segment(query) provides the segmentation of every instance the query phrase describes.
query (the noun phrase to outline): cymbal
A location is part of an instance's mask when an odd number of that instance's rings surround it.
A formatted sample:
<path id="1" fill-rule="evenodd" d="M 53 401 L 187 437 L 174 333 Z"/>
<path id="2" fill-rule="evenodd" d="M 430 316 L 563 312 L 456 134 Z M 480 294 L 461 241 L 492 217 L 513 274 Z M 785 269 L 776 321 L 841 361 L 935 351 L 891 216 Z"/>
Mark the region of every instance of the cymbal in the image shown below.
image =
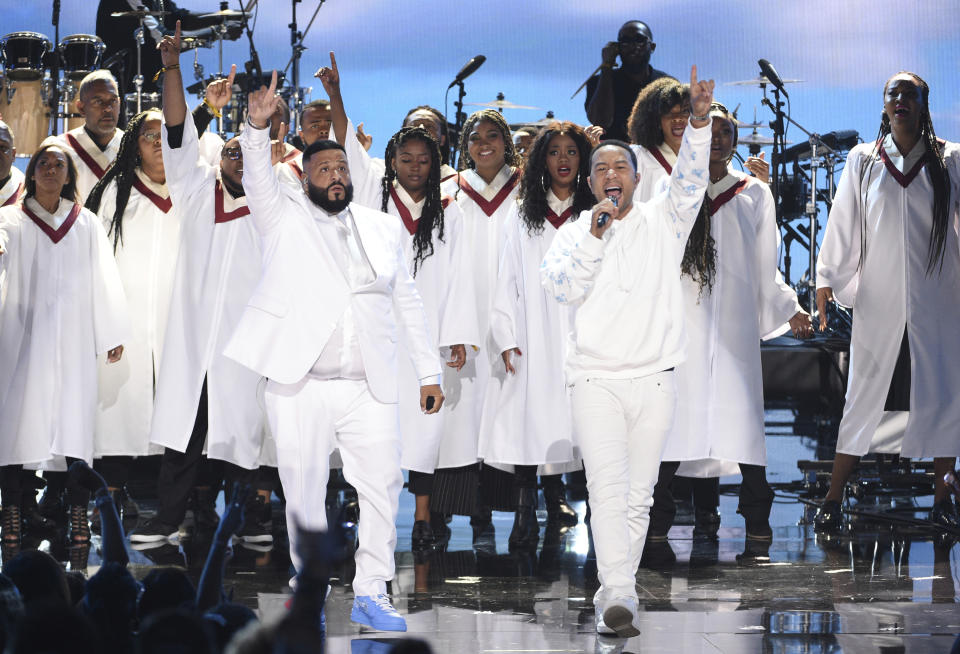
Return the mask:
<path id="1" fill-rule="evenodd" d="M 769 125 L 765 123 L 748 123 L 741 121 L 738 118 L 736 121 L 736 126 L 740 129 L 756 129 L 769 128 Z"/>
<path id="2" fill-rule="evenodd" d="M 251 16 L 251 13 L 237 10 L 227 9 L 223 9 L 216 12 L 199 15 L 199 18 L 218 18 L 229 19 L 234 18 L 238 19 Z"/>
<path id="3" fill-rule="evenodd" d="M 138 18 L 147 16 L 160 17 L 168 15 L 171 12 L 165 11 L 129 10 L 131 11 L 114 12 L 109 15 L 112 17 L 136 17 Z"/>
<path id="4" fill-rule="evenodd" d="M 754 133 L 738 138 L 738 145 L 757 145 L 766 146 L 774 144 L 774 138 Z M 791 141 L 786 141 L 787 144 L 792 143 Z"/>
<path id="5" fill-rule="evenodd" d="M 504 99 L 498 99 L 493 101 L 484 103 L 463 103 L 467 105 L 490 108 L 503 109 L 514 109 L 537 110 L 542 110 L 542 107 L 519 105 Z"/>
<path id="6" fill-rule="evenodd" d="M 728 82 L 724 85 L 755 86 L 761 86 L 769 84 L 773 85 L 768 78 L 762 75 L 754 79 Z M 784 84 L 795 83 L 800 83 L 804 81 L 799 79 L 780 79 Z"/>

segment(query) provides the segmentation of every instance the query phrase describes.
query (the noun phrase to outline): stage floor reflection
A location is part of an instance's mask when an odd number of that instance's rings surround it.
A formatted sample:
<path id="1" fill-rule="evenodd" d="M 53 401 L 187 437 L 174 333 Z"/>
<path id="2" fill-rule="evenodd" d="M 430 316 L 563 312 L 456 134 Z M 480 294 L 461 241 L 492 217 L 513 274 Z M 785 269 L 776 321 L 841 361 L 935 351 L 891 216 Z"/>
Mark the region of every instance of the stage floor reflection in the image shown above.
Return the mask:
<path id="1" fill-rule="evenodd" d="M 592 596 L 598 586 L 584 501 L 571 502 L 581 518 L 578 525 L 562 532 L 542 533 L 535 555 L 510 555 L 507 545 L 513 515 L 494 513 L 495 537 L 475 544 L 467 518 L 454 518 L 450 541 L 442 551 L 411 553 L 412 496 L 403 492 L 398 523 L 397 576 L 391 588 L 395 604 L 408 621 L 408 635 L 427 640 L 437 653 L 484 652 L 891 652 L 948 652 L 960 629 L 960 545 L 931 531 L 896 522 L 861 522 L 848 534 L 828 539 L 816 536 L 809 522 L 813 508 L 797 499 L 804 477 L 796 461 L 824 457 L 821 440 L 794 433 L 769 413 L 769 477 L 779 492 L 771 520 L 775 536 L 768 548 L 747 542 L 733 493 L 721 496 L 722 523 L 717 541 L 693 539 L 691 525 L 677 524 L 667 544 L 677 561 L 661 570 L 640 569 L 637 576 L 642 622 L 641 636 L 625 641 L 595 635 Z M 272 547 L 235 544 L 225 583 L 235 599 L 258 609 L 264 618 L 284 610 L 290 573 L 286 542 L 279 538 Z M 363 632 L 349 620 L 352 569 L 341 569 L 327 604 L 327 653 L 387 652 L 398 635 Z M 199 577 L 207 545 L 198 541 L 132 552 L 132 565 L 138 577 L 157 564 L 183 566 Z M 909 489 L 865 498 L 875 510 L 892 510 L 899 516 L 925 517 L 931 496 L 911 496 Z M 93 572 L 99 563 L 96 540 L 88 553 L 62 553 L 73 567 Z"/>

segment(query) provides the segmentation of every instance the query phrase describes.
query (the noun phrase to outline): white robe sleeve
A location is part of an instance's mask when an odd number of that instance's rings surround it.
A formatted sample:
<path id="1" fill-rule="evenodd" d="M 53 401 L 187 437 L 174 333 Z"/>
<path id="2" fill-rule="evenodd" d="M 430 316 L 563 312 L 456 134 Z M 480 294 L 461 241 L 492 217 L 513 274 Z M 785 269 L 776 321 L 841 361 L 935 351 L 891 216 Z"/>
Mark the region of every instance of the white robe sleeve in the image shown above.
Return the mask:
<path id="1" fill-rule="evenodd" d="M 584 211 L 578 221 L 562 226 L 555 237 L 541 264 L 540 270 L 541 284 L 559 303 L 572 303 L 582 299 L 592 288 L 594 278 L 602 260 L 605 240 L 594 237 L 589 231 L 592 215 L 591 211 Z"/>
<path id="2" fill-rule="evenodd" d="M 96 213 L 107 235 L 112 250 L 112 246 L 114 242 L 114 235 L 110 232 L 114 213 L 116 208 L 117 190 L 117 184 L 115 179 L 104 189 L 98 209 Z"/>
<path id="3" fill-rule="evenodd" d="M 506 241 L 501 250 L 497 281 L 490 320 L 489 357 L 494 364 L 502 353 L 513 348 L 519 347 L 517 326 L 522 310 L 520 305 L 523 300 L 523 289 L 520 282 L 522 261 L 521 245 L 519 241 L 518 224 L 519 219 L 518 208 L 515 203 L 505 222 Z"/>
<path id="4" fill-rule="evenodd" d="M 817 288 L 831 287 L 837 301 L 844 306 L 853 307 L 859 280 L 859 265 L 861 254 L 861 233 L 862 227 L 861 204 L 861 168 L 867 164 L 862 153 L 855 149 L 848 156 L 837 189 L 829 215 L 817 262 Z"/>
<path id="5" fill-rule="evenodd" d="M 244 159 L 243 184 L 251 219 L 255 227 L 262 237 L 276 229 L 283 220 L 283 206 L 285 197 L 281 190 L 279 181 L 271 163 L 271 146 L 268 129 L 258 129 L 248 126 L 241 133 L 239 139 Z"/>
<path id="6" fill-rule="evenodd" d="M 97 218 L 91 213 L 89 217 L 91 225 L 90 246 L 90 264 L 95 345 L 98 356 L 120 345 L 130 337 L 132 331 L 127 302 L 119 272 L 111 245 Z"/>
<path id="7" fill-rule="evenodd" d="M 678 265 L 682 259 L 685 245 L 696 219 L 703 201 L 709 179 L 709 155 L 712 132 L 711 125 L 695 128 L 688 122 L 684 134 L 677 161 L 670 176 L 666 192 L 654 197 L 648 204 L 668 221 L 679 242 L 677 250 Z"/>
<path id="8" fill-rule="evenodd" d="M 476 310 L 476 288 L 473 276 L 474 268 L 471 262 L 469 249 L 463 238 L 463 215 L 458 203 L 450 202 L 444 210 L 445 233 L 444 238 L 447 246 L 448 264 L 446 295 L 442 303 L 443 310 L 439 318 L 438 344 L 442 349 L 461 344 L 467 346 L 468 359 L 481 345 L 482 337 L 479 333 L 479 321 Z"/>
<path id="9" fill-rule="evenodd" d="M 382 204 L 382 194 L 381 181 L 385 173 L 385 167 L 372 158 L 355 136 L 356 132 L 352 123 L 348 118 L 347 127 L 347 133 L 344 145 L 351 177 L 354 188 L 354 201 L 361 205 L 380 211 Z"/>
<path id="10" fill-rule="evenodd" d="M 396 243 L 395 251 L 397 272 L 393 294 L 393 301 L 399 327 L 405 332 L 410 357 L 418 378 L 425 384 L 440 383 L 442 373 L 441 362 L 432 340 L 423 303 L 414 281 L 409 272 L 405 254 L 399 239 L 395 237 Z M 399 220 L 396 229 L 400 229 Z"/>
<path id="11" fill-rule="evenodd" d="M 789 330 L 788 320 L 803 308 L 799 305 L 795 290 L 785 283 L 778 268 L 780 237 L 776 221 L 774 200 L 768 185 L 762 182 L 749 181 L 749 184 L 758 186 L 762 191 L 756 206 L 758 220 L 756 240 L 756 269 L 760 277 L 758 281 L 759 332 L 764 340 L 778 336 Z"/>
<path id="12" fill-rule="evenodd" d="M 204 188 L 206 180 L 216 173 L 212 166 L 200 157 L 199 141 L 192 114 L 188 109 L 183 126 L 183 136 L 180 146 L 174 149 L 170 146 L 166 122 L 162 127 L 162 151 L 166 176 L 166 183 L 173 204 L 184 206 L 189 205 L 189 198 Z M 194 216 L 185 215 L 186 220 Z"/>

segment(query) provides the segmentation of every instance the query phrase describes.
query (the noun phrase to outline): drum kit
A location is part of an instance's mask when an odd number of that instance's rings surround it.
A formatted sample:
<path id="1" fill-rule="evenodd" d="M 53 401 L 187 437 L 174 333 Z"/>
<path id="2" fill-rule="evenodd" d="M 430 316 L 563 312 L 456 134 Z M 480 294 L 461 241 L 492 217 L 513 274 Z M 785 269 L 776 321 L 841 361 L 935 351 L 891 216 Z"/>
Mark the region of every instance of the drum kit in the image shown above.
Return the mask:
<path id="1" fill-rule="evenodd" d="M 788 283 L 791 279 L 791 246 L 795 241 L 809 252 L 809 269 L 795 285 L 800 296 L 804 296 L 811 311 L 816 305 L 815 298 L 817 239 L 820 224 L 818 204 L 823 203 L 829 212 L 835 194 L 837 167 L 845 158 L 845 153 L 859 141 L 858 132 L 851 130 L 837 131 L 822 135 L 808 131 L 783 110 L 785 103 L 781 101 L 781 94 L 786 95 L 785 84 L 799 83 L 803 80 L 779 78 L 767 61 L 761 59 L 761 69 L 767 64 L 767 70 L 757 78 L 726 83 L 735 86 L 760 86 L 763 95 L 761 103 L 773 112 L 774 120 L 765 124 L 757 121 L 755 115 L 752 123 L 737 122 L 740 129 L 752 129 L 751 133 L 739 138 L 738 145 L 747 146 L 752 155 L 758 154 L 763 146 L 772 146 L 771 167 L 771 185 L 776 204 L 777 220 L 783 234 L 784 254 L 784 276 Z M 787 148 L 790 142 L 785 139 L 787 123 L 793 125 L 807 136 L 806 140 Z M 772 129 L 772 137 L 761 134 L 760 129 Z M 772 92 L 773 99 L 768 98 L 768 86 Z M 792 225 L 796 221 L 805 221 L 806 224 Z"/>

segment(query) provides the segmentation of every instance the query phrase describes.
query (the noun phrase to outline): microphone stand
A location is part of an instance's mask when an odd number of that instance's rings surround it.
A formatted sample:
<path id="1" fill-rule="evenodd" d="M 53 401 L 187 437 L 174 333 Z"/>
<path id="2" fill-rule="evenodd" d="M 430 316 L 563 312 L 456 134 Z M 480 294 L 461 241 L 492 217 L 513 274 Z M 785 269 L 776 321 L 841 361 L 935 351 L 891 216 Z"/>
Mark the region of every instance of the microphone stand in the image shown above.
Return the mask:
<path id="1" fill-rule="evenodd" d="M 52 24 L 55 29 L 55 34 L 53 54 L 50 70 L 52 94 L 49 100 L 49 106 L 53 108 L 51 119 L 52 119 L 52 128 L 51 133 L 55 135 L 59 134 L 59 120 L 62 114 L 66 122 L 66 110 L 61 111 L 60 102 L 60 71 L 59 30 L 61 0 L 53 0 L 53 5 Z M 66 131 L 66 125 L 64 125 L 64 131 Z"/>
<path id="2" fill-rule="evenodd" d="M 292 87 L 291 102 L 292 125 L 294 133 L 299 132 L 300 114 L 303 108 L 303 98 L 300 86 L 300 62 L 303 52 L 307 49 L 303 45 L 305 38 L 325 0 L 320 0 L 307 27 L 303 33 L 299 33 L 296 18 L 296 5 L 303 0 L 292 0 L 292 21 L 288 26 L 291 31 L 291 39 L 292 55 L 283 70 L 284 75 L 291 65 L 293 65 L 292 73 L 290 78 Z"/>
<path id="3" fill-rule="evenodd" d="M 465 112 L 463 110 L 463 100 L 466 94 L 463 79 L 456 82 L 458 89 L 458 97 L 454 104 L 456 110 L 455 119 L 455 133 L 459 136 L 461 133 L 467 117 Z"/>

